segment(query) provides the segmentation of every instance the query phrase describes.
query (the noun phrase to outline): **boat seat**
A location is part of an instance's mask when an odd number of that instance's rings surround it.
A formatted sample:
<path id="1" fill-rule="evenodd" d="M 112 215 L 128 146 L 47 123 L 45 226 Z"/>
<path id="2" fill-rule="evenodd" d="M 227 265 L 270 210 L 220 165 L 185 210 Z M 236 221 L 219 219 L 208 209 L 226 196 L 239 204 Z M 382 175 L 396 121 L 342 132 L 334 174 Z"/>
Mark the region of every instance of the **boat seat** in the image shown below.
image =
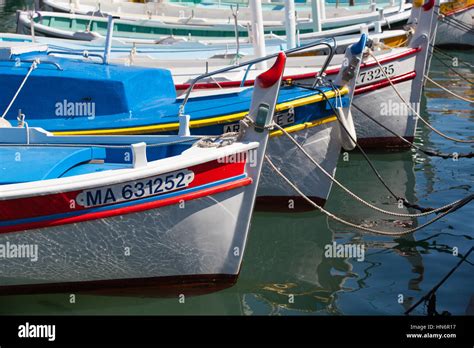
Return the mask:
<path id="1" fill-rule="evenodd" d="M 0 147 L 0 185 L 15 183 L 19 183 L 58 178 L 71 169 L 78 165 L 89 162 L 93 160 L 104 160 L 106 156 L 105 148 L 93 147 L 46 147 L 10 146 L 8 147 Z"/>

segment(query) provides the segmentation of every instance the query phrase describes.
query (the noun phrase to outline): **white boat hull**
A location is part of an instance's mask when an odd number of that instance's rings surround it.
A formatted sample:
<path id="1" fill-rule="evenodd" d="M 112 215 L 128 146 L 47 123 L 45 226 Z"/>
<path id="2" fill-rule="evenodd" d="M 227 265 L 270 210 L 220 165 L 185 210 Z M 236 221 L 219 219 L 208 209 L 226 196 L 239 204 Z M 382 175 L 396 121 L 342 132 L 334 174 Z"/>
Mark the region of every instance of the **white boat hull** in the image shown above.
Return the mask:
<path id="1" fill-rule="evenodd" d="M 267 153 L 273 162 L 292 182 L 297 183 L 298 188 L 306 195 L 319 205 L 323 206 L 328 198 L 331 189 L 332 181 L 317 168 L 285 135 L 269 138 Z M 327 122 L 318 126 L 299 131 L 291 134 L 313 159 L 330 174 L 334 177 L 341 147 L 338 122 L 333 117 Z M 284 211 L 290 212 L 311 210 L 316 208 L 310 205 L 281 178 L 276 174 L 268 164 L 264 162 L 259 188 L 257 194 L 257 210 Z"/>
<path id="2" fill-rule="evenodd" d="M 36 287 L 40 291 L 62 290 L 71 287 L 83 290 L 121 286 L 160 286 L 160 290 L 165 292 L 169 290 L 165 285 L 180 283 L 198 283 L 212 280 L 222 286 L 229 286 L 235 281 L 239 272 L 247 234 L 245 220 L 241 215 L 244 211 L 240 207 L 253 204 L 246 200 L 245 187 L 190 201 L 182 207 L 178 204 L 158 209 L 44 229 L 32 230 L 0 235 L 0 245 L 36 245 L 38 249 L 38 260 L 33 263 L 30 259 L 12 258 L 2 260 L 0 276 L 5 290 L 18 292 Z M 8 270 L 15 270 L 14 274 Z"/>

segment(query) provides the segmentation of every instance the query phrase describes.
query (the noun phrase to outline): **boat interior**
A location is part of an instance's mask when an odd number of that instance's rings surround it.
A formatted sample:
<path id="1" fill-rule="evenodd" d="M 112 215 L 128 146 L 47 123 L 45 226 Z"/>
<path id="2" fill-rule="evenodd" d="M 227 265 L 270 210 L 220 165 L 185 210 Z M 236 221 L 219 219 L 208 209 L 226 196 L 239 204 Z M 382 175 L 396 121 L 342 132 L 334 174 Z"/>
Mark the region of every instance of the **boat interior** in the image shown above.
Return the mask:
<path id="1" fill-rule="evenodd" d="M 119 136 L 67 137 L 53 136 L 44 130 L 36 128 L 0 128 L 0 185 L 5 185 L 68 177 L 111 170 L 134 168 L 137 162 L 149 162 L 180 155 L 192 146 L 198 138 L 194 137 L 180 138 L 172 136 L 137 136 L 131 137 Z M 20 143 L 22 139 L 26 141 Z M 34 162 L 34 168 L 31 167 Z"/>

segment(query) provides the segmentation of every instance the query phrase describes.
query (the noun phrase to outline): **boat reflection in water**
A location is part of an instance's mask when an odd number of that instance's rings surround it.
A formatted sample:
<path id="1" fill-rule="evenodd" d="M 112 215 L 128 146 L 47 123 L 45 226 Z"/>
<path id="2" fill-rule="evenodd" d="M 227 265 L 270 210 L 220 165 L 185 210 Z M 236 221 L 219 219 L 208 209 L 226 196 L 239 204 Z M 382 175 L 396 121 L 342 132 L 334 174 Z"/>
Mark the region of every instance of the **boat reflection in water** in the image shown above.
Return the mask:
<path id="1" fill-rule="evenodd" d="M 386 313 L 387 296 L 394 296 L 393 306 L 388 306 L 391 314 L 401 314 L 419 297 L 420 285 L 424 276 L 423 257 L 417 249 L 424 249 L 430 244 L 426 241 L 417 242 L 413 236 L 397 238 L 376 236 L 359 232 L 331 221 L 321 214 L 307 213 L 308 214 L 282 215 L 254 214 L 249 246 L 243 266 L 241 277 L 237 285 L 239 292 L 245 292 L 242 296 L 245 314 L 291 314 L 297 313 L 320 314 L 343 314 Z M 385 189 L 374 180 L 369 187 L 366 182 L 374 175 L 359 153 L 350 153 L 349 157 L 341 155 L 337 176 L 339 180 L 368 201 L 387 210 L 408 213 L 406 208 L 399 208 L 394 199 L 390 198 Z M 395 231 L 417 226 L 416 220 L 388 217 L 361 205 L 334 186 L 326 208 L 349 221 L 382 230 Z M 414 202 L 415 176 L 411 152 L 368 154 L 374 161 L 378 170 L 389 186 L 395 193 Z M 356 256 L 341 258 L 326 257 L 325 250 L 334 243 L 339 244 L 365 245 L 365 254 L 362 261 L 358 261 Z M 394 277 L 378 259 L 378 254 L 393 254 L 396 270 L 401 276 Z M 354 301 L 354 296 L 346 298 L 345 294 L 359 292 L 361 301 Z M 246 284 L 259 284 L 258 289 L 245 289 Z M 397 294 L 404 294 L 403 304 L 397 301 Z M 392 294 L 388 295 L 386 289 L 388 281 Z M 362 296 L 371 296 L 367 302 Z"/>
<path id="2" fill-rule="evenodd" d="M 158 298 L 150 294 L 135 296 L 79 295 L 76 304 L 69 304 L 69 294 L 10 297 L 0 298 L 0 314 L 8 313 L 8 308 L 16 313 L 58 313 L 89 314 L 96 313 L 98 307 L 103 314 L 230 314 L 234 315 L 277 314 L 401 314 L 422 295 L 421 286 L 424 276 L 423 254 L 434 247 L 424 235 L 418 241 L 412 236 L 397 238 L 376 236 L 359 232 L 331 221 L 320 213 L 310 212 L 289 214 L 254 213 L 249 242 L 239 280 L 234 287 L 213 294 L 191 297 L 184 292 L 184 297 Z M 372 177 L 370 170 L 360 154 L 351 152 L 347 162 L 341 154 L 337 175 L 338 179 L 365 199 L 385 209 L 407 213 L 407 209 L 398 209 L 383 188 Z M 326 209 L 350 221 L 383 230 L 397 231 L 404 227 L 415 227 L 416 223 L 409 219 L 388 217 L 363 207 L 334 186 Z M 412 154 L 408 152 L 394 153 L 368 154 L 394 192 L 414 202 L 415 177 Z M 330 258 L 325 256 L 325 246 L 333 244 L 365 244 L 365 259 L 360 262 L 353 258 Z M 404 301 L 401 305 L 397 300 L 399 294 L 403 294 Z"/>
<path id="3" fill-rule="evenodd" d="M 347 243 L 364 243 L 366 253 L 364 263 L 350 261 L 354 266 L 353 272 L 357 273 L 359 278 L 352 286 L 352 291 L 359 291 L 372 298 L 367 302 L 372 308 L 359 309 L 359 306 L 351 306 L 351 314 L 369 313 L 375 310 L 374 314 L 401 314 L 410 306 L 412 301 L 419 297 L 420 285 L 423 280 L 424 274 L 423 258 L 417 248 L 424 243 L 417 242 L 415 235 L 408 235 L 401 237 L 390 237 L 373 235 L 353 230 L 340 224 L 330 223 L 333 227 L 335 234 L 347 239 Z M 342 159 L 339 163 L 337 178 L 351 190 L 372 204 L 386 210 L 404 214 L 417 212 L 409 210 L 395 200 L 388 191 L 376 178 L 372 170 L 361 154 L 357 153 L 342 154 Z M 375 229 L 394 232 L 416 227 L 418 219 L 390 216 L 375 211 L 357 202 L 339 189 L 334 189 L 329 201 L 334 202 L 328 208 L 340 212 L 346 220 Z M 413 154 L 409 151 L 394 153 L 368 153 L 369 157 L 390 189 L 399 197 L 404 197 L 411 202 L 417 202 L 415 195 L 415 176 Z M 379 254 L 392 258 L 392 263 L 388 264 L 380 261 Z M 388 301 L 387 296 L 393 296 L 393 301 Z"/>
<path id="4" fill-rule="evenodd" d="M 382 237 L 358 232 L 327 219 L 321 213 L 309 212 L 289 214 L 254 213 L 248 244 L 239 280 L 234 287 L 213 294 L 191 297 L 184 292 L 184 297 L 158 298 L 152 294 L 116 296 L 79 295 L 75 304 L 68 303 L 70 294 L 10 297 L 0 298 L 0 314 L 8 313 L 9 309 L 17 313 L 94 314 L 99 307 L 102 314 L 224 314 L 241 315 L 266 314 L 401 314 L 421 295 L 420 287 L 424 274 L 422 254 L 418 250 L 429 251 L 429 241 L 416 241 L 412 236 L 400 238 Z M 360 154 L 350 152 L 348 161 L 341 155 L 337 176 L 339 180 L 367 200 L 388 210 L 408 212 L 382 203 L 394 202 L 374 179 L 370 187 L 366 184 L 373 175 Z M 362 206 L 334 186 L 326 208 L 349 221 L 384 230 L 399 230 L 404 226 L 415 227 L 411 220 L 387 217 Z M 415 177 L 411 152 L 397 153 L 369 154 L 381 174 L 396 193 L 414 202 Z M 325 247 L 334 244 L 365 244 L 365 259 L 360 262 L 352 257 L 330 258 L 325 256 Z M 404 304 L 397 303 L 398 294 L 404 294 Z M 385 262 L 388 257 L 392 262 Z"/>

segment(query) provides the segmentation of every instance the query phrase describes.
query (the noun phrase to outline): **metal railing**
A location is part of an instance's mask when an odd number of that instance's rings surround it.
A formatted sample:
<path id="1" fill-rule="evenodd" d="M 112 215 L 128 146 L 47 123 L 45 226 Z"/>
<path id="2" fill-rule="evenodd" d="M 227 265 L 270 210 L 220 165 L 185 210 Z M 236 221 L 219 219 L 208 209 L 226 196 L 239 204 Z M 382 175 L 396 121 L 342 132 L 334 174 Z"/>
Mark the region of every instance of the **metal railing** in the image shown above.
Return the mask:
<path id="1" fill-rule="evenodd" d="M 104 63 L 105 59 L 104 56 L 100 54 L 90 53 L 86 51 L 78 52 L 80 51 L 67 51 L 55 50 L 57 51 L 52 50 L 47 52 L 47 55 L 55 54 L 58 55 L 78 55 L 84 58 L 95 57 L 100 58 Z"/>
<path id="2" fill-rule="evenodd" d="M 188 101 L 190 94 L 197 82 L 203 79 L 219 74 L 240 68 L 247 66 L 246 71 L 240 85 L 244 86 L 249 71 L 252 66 L 263 61 L 269 60 L 278 56 L 279 52 L 273 54 L 251 60 L 246 62 L 216 70 L 211 72 L 207 72 L 193 79 L 185 93 L 185 96 L 179 110 L 179 115 L 184 115 L 185 111 L 185 107 Z M 330 38 L 326 39 L 322 39 L 309 44 L 283 51 L 288 57 L 295 53 L 319 46 L 325 46 L 329 49 L 329 53 L 323 65 L 320 70 L 315 76 L 316 79 L 322 77 L 322 76 L 329 65 L 334 55 L 337 48 L 337 44 L 335 38 Z"/>
<path id="3" fill-rule="evenodd" d="M 40 64 L 47 64 L 55 66 L 57 69 L 58 70 L 63 71 L 63 68 L 58 63 L 46 60 L 42 60 L 41 59 Z M 23 59 L 17 58 L 13 61 L 17 64 L 18 63 L 34 63 L 35 61 L 35 59 Z"/>

